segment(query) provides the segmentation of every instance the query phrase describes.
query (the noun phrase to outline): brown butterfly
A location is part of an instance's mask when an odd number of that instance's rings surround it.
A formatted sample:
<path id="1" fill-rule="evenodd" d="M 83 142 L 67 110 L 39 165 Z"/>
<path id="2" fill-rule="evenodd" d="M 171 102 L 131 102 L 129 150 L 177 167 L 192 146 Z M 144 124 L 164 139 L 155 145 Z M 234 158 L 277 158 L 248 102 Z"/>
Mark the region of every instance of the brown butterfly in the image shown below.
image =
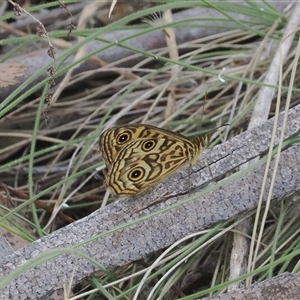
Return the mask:
<path id="1" fill-rule="evenodd" d="M 149 125 L 141 124 L 129 124 L 111 127 L 102 133 L 99 140 L 99 145 L 106 168 L 104 171 L 106 185 L 113 194 L 119 196 L 125 196 L 134 195 L 145 191 L 152 186 L 169 176 L 180 168 L 188 164 L 195 164 L 201 152 L 208 142 L 208 135 L 202 135 L 191 138 L 186 137 L 178 133 L 168 130 Z"/>

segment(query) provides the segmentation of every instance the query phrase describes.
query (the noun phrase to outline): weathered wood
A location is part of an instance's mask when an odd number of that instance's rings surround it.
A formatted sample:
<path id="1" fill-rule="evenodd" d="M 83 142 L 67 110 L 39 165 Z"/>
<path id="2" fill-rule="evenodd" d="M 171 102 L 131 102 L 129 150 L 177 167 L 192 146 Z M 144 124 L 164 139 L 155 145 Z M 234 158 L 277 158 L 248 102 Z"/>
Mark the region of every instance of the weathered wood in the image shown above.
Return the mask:
<path id="1" fill-rule="evenodd" d="M 10 255 L 14 252 L 12 248 L 7 241 L 1 234 L 0 236 L 0 264 L 4 257 L 7 257 L 5 256 Z"/>
<path id="2" fill-rule="evenodd" d="M 183 170 L 157 186 L 144 195 L 133 198 L 121 199 L 104 208 L 97 211 L 87 217 L 54 232 L 48 236 L 25 247 L 4 259 L 0 265 L 0 276 L 6 276 L 32 258 L 36 261 L 39 254 L 47 252 L 51 249 L 73 247 L 90 256 L 105 267 L 110 267 L 120 265 L 137 260 L 150 253 L 166 247 L 185 236 L 254 208 L 257 206 L 264 169 L 262 165 L 242 176 L 230 177 L 232 181 L 225 184 L 221 181 L 216 184 L 211 178 L 208 168 L 198 166 L 194 167 L 188 183 L 186 179 L 189 171 Z M 40 297 L 51 290 L 58 289 L 69 282 L 75 267 L 76 271 L 73 280 L 74 284 L 98 269 L 85 259 L 68 254 L 64 254 L 26 271 L 7 285 L 1 292 L 0 299 L 22 299 L 26 297 L 33 298 Z M 209 164 L 214 176 L 219 178 L 228 172 L 233 170 L 245 162 L 266 152 L 269 147 L 273 119 L 264 124 L 248 131 L 208 151 L 202 156 L 201 160 Z M 300 189 L 300 142 L 290 147 L 282 153 L 272 199 L 282 198 L 292 194 Z M 300 127 L 300 105 L 290 110 L 285 137 L 299 133 Z M 211 182 L 215 190 L 205 194 L 201 190 L 206 182 Z M 147 208 L 148 204 L 160 199 L 163 194 L 169 199 Z M 184 202 L 190 191 L 194 199 Z M 95 238 L 77 247 L 76 245 L 91 238 Z M 282 125 L 282 115 L 278 123 Z M 281 129 L 277 133 L 277 142 Z M 274 166 L 270 166 L 270 175 Z M 267 183 L 267 189 L 270 183 L 270 177 Z M 186 195 L 177 196 L 181 193 Z"/>
<path id="3" fill-rule="evenodd" d="M 263 300 L 299 300 L 300 290 L 300 274 L 292 274 L 287 272 L 280 275 L 262 282 L 257 283 L 253 284 L 248 288 L 241 289 L 237 289 L 229 293 L 215 297 L 211 298 L 204 298 L 201 300 Z"/>

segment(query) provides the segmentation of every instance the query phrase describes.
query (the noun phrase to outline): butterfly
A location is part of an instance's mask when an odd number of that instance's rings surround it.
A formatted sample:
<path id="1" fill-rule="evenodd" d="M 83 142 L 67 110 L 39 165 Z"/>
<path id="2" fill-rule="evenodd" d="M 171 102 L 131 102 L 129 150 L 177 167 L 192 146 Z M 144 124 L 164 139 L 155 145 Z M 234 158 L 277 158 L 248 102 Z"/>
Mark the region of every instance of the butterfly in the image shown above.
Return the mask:
<path id="1" fill-rule="evenodd" d="M 200 154 L 208 142 L 208 136 L 205 134 L 190 138 L 184 136 L 175 132 L 150 125 L 142 124 L 128 124 L 122 125 L 114 126 L 106 130 L 100 135 L 99 144 L 100 151 L 106 166 L 103 172 L 105 176 L 105 183 L 112 194 L 119 196 L 128 196 L 142 193 L 154 185 L 160 182 L 175 172 L 180 168 L 188 164 L 192 165 L 197 161 Z"/>

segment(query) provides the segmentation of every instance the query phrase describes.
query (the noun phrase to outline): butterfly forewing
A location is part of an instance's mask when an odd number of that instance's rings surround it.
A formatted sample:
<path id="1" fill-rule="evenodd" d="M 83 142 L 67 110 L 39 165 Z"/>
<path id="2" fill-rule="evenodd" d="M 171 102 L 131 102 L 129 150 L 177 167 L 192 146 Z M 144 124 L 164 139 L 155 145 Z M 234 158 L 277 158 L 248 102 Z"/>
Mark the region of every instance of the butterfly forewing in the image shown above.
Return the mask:
<path id="1" fill-rule="evenodd" d="M 166 136 L 172 136 L 180 138 L 183 140 L 189 141 L 186 137 L 180 134 L 175 133 L 169 130 L 159 128 L 154 126 L 142 124 L 131 124 L 127 125 L 120 125 L 114 126 L 106 130 L 100 135 L 99 144 L 100 151 L 105 162 L 110 165 L 114 160 L 116 158 L 117 154 L 123 146 L 129 142 L 139 138 L 149 138 L 151 137 L 162 138 Z"/>

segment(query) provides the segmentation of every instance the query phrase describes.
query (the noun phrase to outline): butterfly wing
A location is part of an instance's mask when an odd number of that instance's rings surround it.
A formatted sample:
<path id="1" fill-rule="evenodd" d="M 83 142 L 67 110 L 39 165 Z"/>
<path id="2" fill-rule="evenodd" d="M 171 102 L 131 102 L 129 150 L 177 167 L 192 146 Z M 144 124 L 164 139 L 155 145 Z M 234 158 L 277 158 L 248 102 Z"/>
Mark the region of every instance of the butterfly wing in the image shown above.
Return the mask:
<path id="1" fill-rule="evenodd" d="M 173 173 L 187 163 L 193 164 L 197 160 L 202 148 L 207 143 L 207 136 L 190 139 L 180 134 L 164 129 L 149 125 L 141 124 L 130 124 L 111 127 L 102 133 L 99 140 L 99 147 L 104 161 L 106 165 L 104 172 L 106 184 L 113 194 L 122 196 L 129 195 L 133 195 L 144 191 Z"/>
<path id="2" fill-rule="evenodd" d="M 106 183 L 111 192 L 116 195 L 121 196 L 132 195 L 140 193 L 162 180 L 173 173 L 187 163 L 186 149 L 183 144 L 177 141 L 169 138 L 142 138 L 130 142 L 123 147 L 119 152 L 106 177 Z"/>
<path id="3" fill-rule="evenodd" d="M 188 141 L 188 139 L 182 135 L 173 132 L 169 130 L 159 128 L 154 126 L 143 124 L 126 124 L 114 126 L 106 130 L 100 135 L 99 144 L 99 148 L 103 158 L 108 170 L 120 151 L 127 143 L 140 138 L 164 138 L 167 136 L 177 136 L 182 140 Z"/>

